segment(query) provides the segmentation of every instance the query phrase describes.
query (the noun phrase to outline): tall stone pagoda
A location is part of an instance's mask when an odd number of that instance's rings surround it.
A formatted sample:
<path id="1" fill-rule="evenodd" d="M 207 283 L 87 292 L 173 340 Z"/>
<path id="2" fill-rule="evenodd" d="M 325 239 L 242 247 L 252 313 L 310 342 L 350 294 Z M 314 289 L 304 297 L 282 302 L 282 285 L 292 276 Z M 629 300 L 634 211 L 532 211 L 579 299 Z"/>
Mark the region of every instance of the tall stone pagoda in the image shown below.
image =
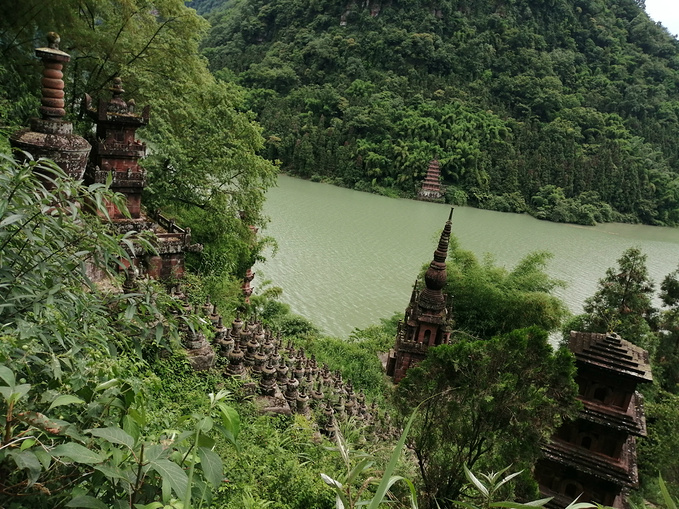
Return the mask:
<path id="1" fill-rule="evenodd" d="M 636 459 L 636 437 L 647 436 L 642 397 L 636 390 L 637 384 L 653 382 L 648 352 L 613 333 L 605 334 L 575 332 L 570 333 L 569 347 L 576 359 L 579 399 L 584 406 L 577 419 L 564 423 L 549 443 L 543 447 L 544 458 L 537 463 L 535 474 L 542 494 L 553 498 L 547 508 L 564 508 L 578 496 L 580 502 L 592 502 L 616 508 L 628 508 L 625 498 L 627 490 L 638 487 L 638 477 Z"/>
<path id="2" fill-rule="evenodd" d="M 121 96 L 124 92 L 121 79 L 117 76 L 109 89 L 113 95 L 108 102 L 101 97 L 95 109 L 91 96 L 85 94 L 86 112 L 96 125 L 96 138 L 93 142 L 93 149 L 87 173 L 87 180 L 91 183 L 105 183 L 110 173 L 112 178 L 111 189 L 126 196 L 129 213 L 134 220 L 141 217 L 141 195 L 146 182 L 145 170 L 139 165 L 139 160 L 146 156 L 146 145 L 135 138 L 136 130 L 148 124 L 149 120 L 149 106 L 145 107 L 141 116 L 135 113 L 135 105 L 133 101 L 126 102 Z M 113 204 L 108 204 L 111 219 L 121 220 L 126 218 Z"/>
<path id="3" fill-rule="evenodd" d="M 432 261 L 425 274 L 425 288 L 418 292 L 416 281 L 403 321 L 399 322 L 395 345 L 389 353 L 387 364 L 387 375 L 393 377 L 394 383 L 399 383 L 405 376 L 408 369 L 420 362 L 425 358 L 428 348 L 449 342 L 452 324 L 452 312 L 447 306 L 447 296 L 442 292 L 447 280 L 446 261 L 451 229 L 453 209 L 441 234 L 439 242 Z"/>
<path id="4" fill-rule="evenodd" d="M 86 173 L 86 181 L 90 183 L 105 183 L 111 175 L 111 190 L 124 194 L 131 217 L 127 217 L 112 203 L 107 204 L 109 215 L 119 231 L 153 232 L 157 240 L 156 247 L 157 253 L 148 253 L 139 248 L 133 255 L 135 263 L 154 279 L 164 279 L 183 276 L 185 252 L 200 251 L 203 246 L 191 243 L 191 229 L 182 229 L 172 220 L 157 213 L 150 219 L 142 210 L 142 193 L 146 183 L 146 174 L 139 162 L 146 154 L 146 144 L 136 139 L 136 130 L 149 123 L 149 106 L 145 107 L 140 115 L 135 112 L 134 100 L 125 101 L 122 96 L 124 92 L 120 78 L 115 78 L 110 89 L 112 96 L 110 100 L 100 99 L 95 107 L 91 96 L 85 95 L 86 112 L 96 125 L 96 136 L 92 143 L 94 147 Z"/>
<path id="5" fill-rule="evenodd" d="M 426 201 L 440 201 L 444 195 L 440 182 L 440 165 L 438 160 L 432 160 L 429 165 L 426 176 L 418 193 L 418 199 Z"/>
<path id="6" fill-rule="evenodd" d="M 48 158 L 52 160 L 68 175 L 75 179 L 82 179 L 91 147 L 85 139 L 73 133 L 73 123 L 64 120 L 65 114 L 64 85 L 62 69 L 64 64 L 70 61 L 70 56 L 59 49 L 60 37 L 54 32 L 50 32 L 47 37 L 49 46 L 36 49 L 36 56 L 42 60 L 44 66 L 42 81 L 40 117 L 31 119 L 29 128 L 22 129 L 10 136 L 10 143 L 13 148 L 27 152 L 35 159 Z"/>

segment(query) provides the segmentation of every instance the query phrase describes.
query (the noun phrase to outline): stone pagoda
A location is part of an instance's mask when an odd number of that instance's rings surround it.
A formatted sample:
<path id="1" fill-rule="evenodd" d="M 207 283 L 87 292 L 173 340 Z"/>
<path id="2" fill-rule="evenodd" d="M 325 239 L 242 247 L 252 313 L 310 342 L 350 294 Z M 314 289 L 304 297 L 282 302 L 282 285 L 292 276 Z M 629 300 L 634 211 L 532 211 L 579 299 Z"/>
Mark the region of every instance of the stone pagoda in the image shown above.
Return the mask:
<path id="1" fill-rule="evenodd" d="M 109 89 L 112 93 L 112 97 L 108 102 L 101 97 L 95 109 L 91 96 L 85 94 L 86 112 L 96 125 L 96 137 L 87 173 L 87 180 L 91 183 L 106 183 L 108 176 L 112 177 L 111 190 L 125 195 L 130 216 L 134 219 L 139 219 L 141 214 L 141 195 L 146 182 L 145 170 L 139 165 L 139 160 L 146 156 L 146 145 L 135 138 L 137 129 L 149 123 L 149 106 L 145 107 L 141 115 L 135 113 L 135 105 L 133 101 L 126 102 L 121 96 L 124 92 L 121 79 L 117 76 Z M 108 204 L 111 219 L 119 220 L 127 218 L 112 204 Z"/>
<path id="2" fill-rule="evenodd" d="M 441 201 L 444 195 L 440 182 L 440 165 L 438 160 L 432 160 L 429 164 L 428 170 L 419 192 L 418 193 L 418 199 L 426 201 Z"/>
<path id="3" fill-rule="evenodd" d="M 127 217 L 112 203 L 107 204 L 109 215 L 119 232 L 153 232 L 157 241 L 155 245 L 157 253 L 148 253 L 139 248 L 132 254 L 136 265 L 152 278 L 157 279 L 177 278 L 183 276 L 185 252 L 200 251 L 203 246 L 191 243 L 191 229 L 182 229 L 171 220 L 156 212 L 151 219 L 142 211 L 142 193 L 146 183 L 146 172 L 138 163 L 146 154 L 146 144 L 136 139 L 136 130 L 149 123 L 149 106 L 144 108 L 141 115 L 135 112 L 134 100 L 123 100 L 124 91 L 121 78 L 115 78 L 110 89 L 112 96 L 110 100 L 100 99 L 95 108 L 93 99 L 89 95 L 85 95 L 86 112 L 96 125 L 96 136 L 92 143 L 94 147 L 86 173 L 86 182 L 91 183 L 105 183 L 110 175 L 111 189 L 124 195 L 131 217 Z"/>
<path id="4" fill-rule="evenodd" d="M 10 136 L 10 143 L 13 148 L 27 152 L 35 159 L 48 158 L 54 161 L 66 174 L 75 179 L 82 178 L 91 146 L 85 139 L 73 133 L 73 124 L 63 119 L 66 114 L 64 96 L 63 65 L 70 61 L 70 56 L 59 49 L 60 36 L 54 32 L 50 32 L 47 37 L 49 46 L 36 49 L 36 56 L 42 60 L 44 66 L 42 81 L 40 117 L 31 119 L 29 128 L 22 129 Z M 45 183 L 49 188 L 49 180 Z"/>
<path id="5" fill-rule="evenodd" d="M 416 282 L 403 320 L 399 322 L 395 345 L 389 353 L 387 364 L 387 375 L 393 377 L 394 383 L 399 383 L 405 376 L 408 369 L 421 361 L 425 358 L 428 348 L 449 342 L 452 324 L 452 312 L 447 306 L 447 296 L 442 292 L 447 280 L 446 265 L 446 260 L 450 238 L 453 209 L 441 234 L 438 246 L 434 253 L 434 257 L 425 274 L 425 288 L 418 292 Z"/>
<path id="6" fill-rule="evenodd" d="M 577 372 L 576 381 L 579 387 L 579 399 L 583 406 L 577 419 L 564 423 L 549 443 L 543 447 L 544 458 L 537 463 L 535 473 L 542 495 L 553 497 L 547 508 L 563 508 L 580 495 L 579 501 L 596 503 L 617 508 L 627 508 L 625 496 L 627 489 L 639 487 L 636 459 L 636 437 L 646 436 L 642 396 L 636 390 L 637 384 L 653 382 L 648 352 L 613 333 L 606 334 L 570 332 L 569 347 L 576 357 Z"/>

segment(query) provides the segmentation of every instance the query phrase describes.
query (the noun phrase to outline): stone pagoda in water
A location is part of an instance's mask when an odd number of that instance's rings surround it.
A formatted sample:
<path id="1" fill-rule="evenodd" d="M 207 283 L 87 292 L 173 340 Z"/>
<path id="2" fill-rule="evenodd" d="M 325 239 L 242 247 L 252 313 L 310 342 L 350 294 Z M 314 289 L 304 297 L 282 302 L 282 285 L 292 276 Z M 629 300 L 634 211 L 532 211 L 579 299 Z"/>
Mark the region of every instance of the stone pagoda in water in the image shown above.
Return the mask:
<path id="1" fill-rule="evenodd" d="M 405 376 L 408 369 L 420 362 L 425 358 L 428 348 L 449 342 L 452 324 L 452 312 L 447 306 L 447 296 L 442 292 L 447 280 L 446 261 L 451 231 L 452 210 L 441 235 L 438 246 L 434 253 L 434 257 L 425 274 L 425 287 L 422 291 L 418 291 L 416 282 L 403 321 L 399 322 L 395 345 L 389 353 L 387 364 L 387 375 L 393 377 L 394 384 L 400 382 Z"/>
<path id="2" fill-rule="evenodd" d="M 443 199 L 444 193 L 441 187 L 440 180 L 440 165 L 438 160 L 432 160 L 429 165 L 426 176 L 418 193 L 418 199 L 426 201 L 440 201 Z"/>
<path id="3" fill-rule="evenodd" d="M 583 406 L 577 419 L 564 423 L 549 443 L 543 447 L 544 458 L 537 463 L 535 473 L 542 495 L 554 498 L 546 506 L 550 508 L 564 508 L 578 496 L 580 502 L 590 502 L 618 508 L 627 508 L 625 496 L 627 489 L 639 487 L 636 458 L 636 437 L 646 436 L 646 430 L 642 397 L 636 390 L 637 384 L 652 382 L 651 368 L 647 351 L 622 339 L 616 333 L 606 334 L 571 332 L 569 346 L 576 359 L 579 399 Z"/>
<path id="4" fill-rule="evenodd" d="M 35 159 L 48 158 L 52 160 L 68 175 L 75 179 L 82 178 L 91 146 L 85 139 L 73 133 L 73 124 L 63 119 L 65 115 L 64 85 L 62 69 L 64 64 L 70 61 L 70 56 L 59 49 L 60 36 L 51 31 L 48 35 L 48 46 L 36 49 L 36 56 L 42 60 L 44 67 L 42 81 L 40 117 L 31 119 L 29 128 L 22 129 L 10 136 L 10 143 L 13 148 L 27 152 Z"/>

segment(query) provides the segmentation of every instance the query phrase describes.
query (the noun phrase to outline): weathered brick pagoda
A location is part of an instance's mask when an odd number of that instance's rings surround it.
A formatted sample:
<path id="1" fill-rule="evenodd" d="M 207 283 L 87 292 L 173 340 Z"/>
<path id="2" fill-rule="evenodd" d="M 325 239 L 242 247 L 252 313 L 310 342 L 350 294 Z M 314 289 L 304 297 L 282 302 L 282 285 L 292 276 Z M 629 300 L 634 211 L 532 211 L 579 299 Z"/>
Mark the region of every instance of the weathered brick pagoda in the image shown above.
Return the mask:
<path id="1" fill-rule="evenodd" d="M 88 183 L 105 183 L 110 174 L 112 180 L 111 189 L 125 195 L 128 209 L 131 217 L 127 217 L 112 203 L 107 204 L 109 215 L 119 231 L 153 232 L 157 240 L 156 246 L 157 254 L 147 253 L 140 249 L 133 253 L 135 262 L 153 279 L 164 279 L 183 276 L 185 252 L 203 249 L 199 244 L 191 244 L 191 234 L 189 229 L 182 229 L 171 220 L 157 213 L 151 219 L 142 212 L 142 194 L 146 181 L 146 172 L 138 163 L 146 154 L 146 145 L 136 138 L 136 130 L 148 124 L 149 120 L 149 106 L 145 107 L 140 115 L 136 113 L 134 100 L 125 101 L 122 96 L 124 92 L 120 78 L 115 78 L 110 89 L 112 96 L 110 100 L 100 99 L 94 108 L 92 97 L 85 95 L 86 112 L 96 125 L 96 136 L 92 141 L 93 149 L 85 176 Z"/>
<path id="2" fill-rule="evenodd" d="M 564 508 L 577 497 L 583 502 L 594 502 L 616 508 L 627 508 L 625 494 L 628 489 L 639 487 L 636 460 L 636 437 L 646 435 L 642 396 L 636 391 L 637 384 L 652 382 L 651 368 L 647 351 L 622 339 L 615 333 L 606 334 L 570 332 L 569 347 L 576 357 L 577 374 L 576 379 L 583 408 L 576 420 L 564 423 L 549 443 L 543 447 L 544 458 L 538 462 L 535 473 L 542 495 L 553 497 L 547 508 Z"/>
<path id="3" fill-rule="evenodd" d="M 121 97 L 124 92 L 120 78 L 115 78 L 109 90 L 113 93 L 109 102 L 101 98 L 95 108 L 91 96 L 85 95 L 86 112 L 96 125 L 96 136 L 93 142 L 93 148 L 87 172 L 87 180 L 91 183 L 106 183 L 109 173 L 112 178 L 111 189 L 125 195 L 130 216 L 135 220 L 141 217 L 141 195 L 146 182 L 145 170 L 139 165 L 139 160 L 146 156 L 146 145 L 135 138 L 136 130 L 148 124 L 149 120 L 149 106 L 145 107 L 141 115 L 135 114 L 133 100 L 129 104 Z M 111 219 L 121 220 L 126 218 L 114 205 L 108 204 Z"/>
<path id="4" fill-rule="evenodd" d="M 419 192 L 418 193 L 418 199 L 426 201 L 441 201 L 444 195 L 440 182 L 440 165 L 438 160 L 432 160 L 429 164 L 428 170 Z"/>
<path id="5" fill-rule="evenodd" d="M 387 375 L 393 377 L 394 384 L 400 382 L 405 376 L 408 369 L 420 362 L 425 358 L 428 348 L 449 342 L 452 323 L 451 311 L 447 307 L 447 296 L 442 292 L 447 279 L 446 266 L 446 260 L 451 230 L 453 209 L 441 234 L 438 246 L 434 253 L 434 257 L 425 274 L 425 288 L 418 292 L 416 281 L 403 321 L 399 322 L 395 345 L 389 353 L 387 364 Z"/>

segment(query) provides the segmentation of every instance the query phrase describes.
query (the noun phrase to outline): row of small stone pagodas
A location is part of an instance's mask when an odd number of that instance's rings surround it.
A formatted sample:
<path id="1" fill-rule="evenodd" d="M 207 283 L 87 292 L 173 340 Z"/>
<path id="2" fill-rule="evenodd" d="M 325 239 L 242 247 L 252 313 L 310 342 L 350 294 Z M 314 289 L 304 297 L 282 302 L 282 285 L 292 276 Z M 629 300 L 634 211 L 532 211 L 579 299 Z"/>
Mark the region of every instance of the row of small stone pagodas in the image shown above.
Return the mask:
<path id="1" fill-rule="evenodd" d="M 381 413 L 374 402 L 368 406 L 363 390 L 356 392 L 350 381 L 344 381 L 340 371 L 331 371 L 326 364 L 319 366 L 314 356 L 307 357 L 303 348 L 295 349 L 291 340 L 284 345 L 279 332 L 277 338 L 254 317 L 243 322 L 238 314 L 229 327 L 224 326 L 222 317 L 208 300 L 199 312 L 211 325 L 214 335 L 211 345 L 202 333 L 189 327 L 186 321 L 180 320 L 180 328 L 183 344 L 195 369 L 207 369 L 215 364 L 216 357 L 222 360 L 216 364 L 222 367 L 225 376 L 241 378 L 245 393 L 255 396 L 256 406 L 264 413 L 275 413 L 287 415 L 295 413 L 316 419 L 319 429 L 326 434 L 332 435 L 337 425 L 336 420 L 343 421 L 351 419 L 359 426 L 366 427 L 385 437 L 398 434 L 387 413 Z M 196 312 L 182 293 L 173 289 L 172 295 L 183 303 L 178 314 L 190 315 Z"/>

